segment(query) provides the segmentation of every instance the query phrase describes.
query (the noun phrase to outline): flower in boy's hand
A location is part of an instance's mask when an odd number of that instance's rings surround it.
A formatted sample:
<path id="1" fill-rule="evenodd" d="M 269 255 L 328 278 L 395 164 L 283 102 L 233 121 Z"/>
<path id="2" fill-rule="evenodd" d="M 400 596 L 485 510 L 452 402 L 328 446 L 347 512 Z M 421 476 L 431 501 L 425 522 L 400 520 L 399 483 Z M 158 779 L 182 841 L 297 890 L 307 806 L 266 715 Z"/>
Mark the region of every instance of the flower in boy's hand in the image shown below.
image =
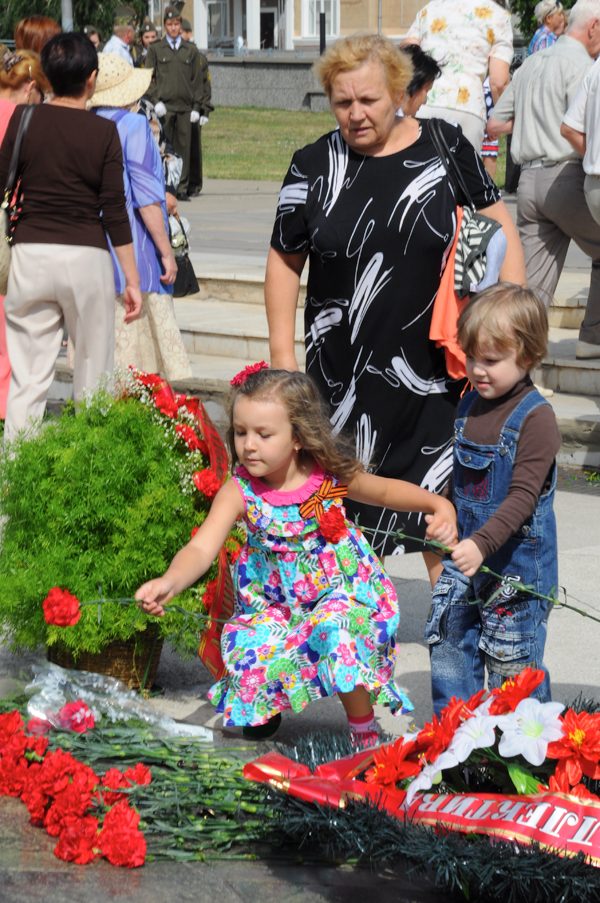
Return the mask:
<path id="1" fill-rule="evenodd" d="M 51 625 L 61 627 L 74 626 L 79 620 L 81 616 L 78 599 L 66 590 L 63 591 L 60 587 L 54 587 L 50 591 L 43 603 L 44 616 L 47 623 Z"/>
<path id="2" fill-rule="evenodd" d="M 221 483 L 214 471 L 210 469 L 205 469 L 194 473 L 193 480 L 196 487 L 200 492 L 204 494 L 207 499 L 212 501 L 221 487 Z"/>

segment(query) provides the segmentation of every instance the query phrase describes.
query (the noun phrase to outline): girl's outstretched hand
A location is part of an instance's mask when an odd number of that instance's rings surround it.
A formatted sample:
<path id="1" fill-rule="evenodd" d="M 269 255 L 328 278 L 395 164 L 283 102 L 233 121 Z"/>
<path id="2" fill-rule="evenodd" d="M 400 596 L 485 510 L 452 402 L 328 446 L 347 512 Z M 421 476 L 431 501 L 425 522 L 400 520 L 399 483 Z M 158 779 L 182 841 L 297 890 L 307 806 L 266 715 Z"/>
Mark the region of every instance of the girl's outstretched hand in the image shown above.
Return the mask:
<path id="1" fill-rule="evenodd" d="M 164 616 L 164 607 L 175 595 L 171 581 L 164 577 L 160 577 L 149 581 L 141 586 L 136 592 L 135 597 L 138 602 L 141 609 L 147 613 L 154 616 Z"/>
<path id="2" fill-rule="evenodd" d="M 483 562 L 484 558 L 475 542 L 471 539 L 466 538 L 457 544 L 452 553 L 452 559 L 461 572 L 468 577 L 474 576 Z"/>

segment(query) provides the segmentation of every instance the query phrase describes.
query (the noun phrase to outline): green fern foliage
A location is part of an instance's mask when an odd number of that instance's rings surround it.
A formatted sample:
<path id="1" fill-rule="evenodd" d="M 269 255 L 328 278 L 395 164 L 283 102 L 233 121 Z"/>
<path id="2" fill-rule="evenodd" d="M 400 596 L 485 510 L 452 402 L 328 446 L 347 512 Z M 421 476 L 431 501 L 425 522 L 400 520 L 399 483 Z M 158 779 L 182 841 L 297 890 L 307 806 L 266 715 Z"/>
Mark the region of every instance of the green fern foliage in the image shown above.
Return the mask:
<path id="1" fill-rule="evenodd" d="M 192 529 L 204 521 L 210 503 L 193 488 L 192 473 L 209 465 L 199 451 L 191 452 L 176 435 L 172 421 L 133 396 L 116 400 L 102 392 L 87 401 L 76 415 L 72 409 L 34 435 L 18 440 L 0 458 L 0 516 L 3 522 L 0 564 L 0 628 L 13 649 L 60 642 L 75 651 L 100 652 L 110 641 L 127 639 L 159 623 L 159 634 L 175 641 L 181 652 L 195 653 L 200 639 L 197 626 L 184 624 L 181 614 L 168 614 L 162 619 L 150 618 L 135 605 L 123 606 L 115 602 L 83 607 L 79 624 L 64 629 L 46 625 L 41 604 L 54 585 L 69 590 L 82 602 L 102 598 L 130 598 L 143 582 L 164 572 L 176 552 L 189 540 Z M 200 584 L 181 595 L 179 601 L 190 611 L 203 612 L 201 597 L 204 584 L 217 575 L 214 565 Z"/>

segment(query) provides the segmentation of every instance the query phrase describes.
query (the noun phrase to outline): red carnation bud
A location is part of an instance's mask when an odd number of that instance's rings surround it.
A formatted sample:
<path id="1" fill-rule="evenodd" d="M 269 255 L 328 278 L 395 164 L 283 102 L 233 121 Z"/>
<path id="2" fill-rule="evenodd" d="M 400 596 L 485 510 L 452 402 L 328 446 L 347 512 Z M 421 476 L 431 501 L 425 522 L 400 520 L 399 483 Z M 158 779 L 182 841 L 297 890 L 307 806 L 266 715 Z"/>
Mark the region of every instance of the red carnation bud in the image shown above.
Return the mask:
<path id="1" fill-rule="evenodd" d="M 211 500 L 214 498 L 221 487 L 221 483 L 215 473 L 210 469 L 204 469 L 204 470 L 194 473 L 193 478 L 194 483 L 199 491 L 204 494 L 207 499 Z"/>
<path id="2" fill-rule="evenodd" d="M 72 626 L 78 623 L 81 616 L 78 599 L 66 590 L 63 591 L 60 587 L 54 587 L 50 591 L 43 603 L 44 615 L 46 622 L 51 625 L 62 627 Z"/>
<path id="3" fill-rule="evenodd" d="M 347 535 L 348 531 L 343 512 L 337 506 L 331 506 L 323 515 L 319 522 L 319 529 L 322 535 L 327 542 L 335 544 Z"/>

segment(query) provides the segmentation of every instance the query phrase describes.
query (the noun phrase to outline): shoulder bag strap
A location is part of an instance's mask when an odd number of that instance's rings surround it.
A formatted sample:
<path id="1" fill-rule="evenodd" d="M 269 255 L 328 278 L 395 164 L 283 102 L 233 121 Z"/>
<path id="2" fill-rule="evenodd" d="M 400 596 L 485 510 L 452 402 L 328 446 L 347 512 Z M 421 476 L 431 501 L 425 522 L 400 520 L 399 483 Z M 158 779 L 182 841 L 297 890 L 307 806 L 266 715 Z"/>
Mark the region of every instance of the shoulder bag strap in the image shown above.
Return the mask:
<path id="1" fill-rule="evenodd" d="M 435 148 L 441 159 L 447 172 L 449 179 L 455 190 L 457 198 L 457 203 L 461 203 L 459 199 L 462 193 L 463 202 L 461 206 L 469 206 L 473 212 L 476 212 L 476 207 L 471 197 L 463 175 L 454 156 L 448 146 L 439 121 L 435 119 L 428 119 L 427 122 L 429 133 Z"/>
<path id="2" fill-rule="evenodd" d="M 5 191 L 5 202 L 15 189 L 17 182 L 17 172 L 21 145 L 24 137 L 28 129 L 35 107 L 34 105 L 28 105 L 23 112 L 20 121 L 10 163 Z"/>

